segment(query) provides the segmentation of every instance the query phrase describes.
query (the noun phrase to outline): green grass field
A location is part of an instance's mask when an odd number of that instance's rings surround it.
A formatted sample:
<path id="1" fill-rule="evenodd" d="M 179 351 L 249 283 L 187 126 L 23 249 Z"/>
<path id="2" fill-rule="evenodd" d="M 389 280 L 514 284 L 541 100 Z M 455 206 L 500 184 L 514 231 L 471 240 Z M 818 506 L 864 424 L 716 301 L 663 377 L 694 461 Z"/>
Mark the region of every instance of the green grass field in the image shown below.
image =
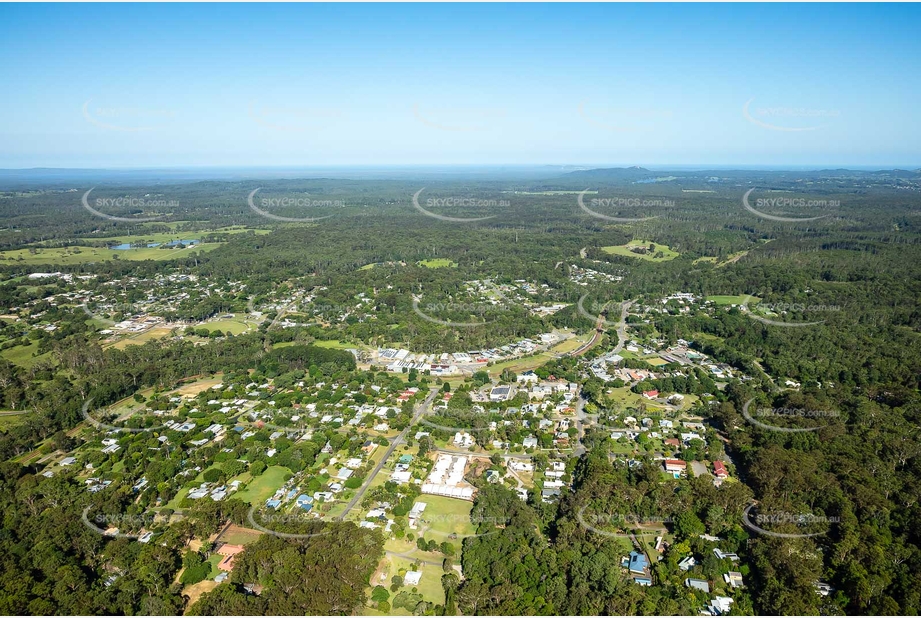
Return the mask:
<path id="1" fill-rule="evenodd" d="M 243 529 L 235 526 L 229 530 L 221 537 L 220 541 L 232 544 L 244 545 L 252 543 L 256 541 L 261 537 L 262 533 L 257 530 L 253 530 Z"/>
<path id="2" fill-rule="evenodd" d="M 602 247 L 602 250 L 610 254 L 637 258 L 655 262 L 662 262 L 671 260 L 677 258 L 680 254 L 672 250 L 666 245 L 652 242 L 647 240 L 635 239 L 624 245 Z M 655 244 L 655 249 L 653 252 L 644 254 L 635 252 L 631 249 L 637 247 L 649 247 L 650 244 Z M 655 257 L 661 252 L 662 257 Z"/>
<path id="3" fill-rule="evenodd" d="M 262 475 L 251 481 L 245 489 L 235 494 L 236 498 L 249 504 L 259 506 L 272 496 L 276 490 L 280 488 L 284 483 L 285 476 L 293 473 L 288 468 L 280 466 L 269 466 Z"/>
<path id="4" fill-rule="evenodd" d="M 460 537 L 468 536 L 475 533 L 476 526 L 470 521 L 470 513 L 474 503 L 463 500 L 431 495 L 422 495 L 416 501 L 428 504 L 422 516 L 426 526 L 425 538 L 435 540 L 439 543 L 447 541 L 453 543 L 459 550 L 461 541 Z M 448 537 L 453 533 L 457 534 L 459 538 L 453 540 Z"/>
<path id="5" fill-rule="evenodd" d="M 214 553 L 208 558 L 207 562 L 211 565 L 211 569 L 207 579 L 213 579 L 219 575 L 221 571 L 218 569 L 218 565 L 224 557 L 218 553 Z"/>
<path id="6" fill-rule="evenodd" d="M 417 262 L 418 265 L 428 268 L 441 268 L 446 267 L 455 268 L 459 265 L 457 263 L 445 258 L 435 258 Z"/>
<path id="7" fill-rule="evenodd" d="M 164 337 L 171 336 L 173 328 L 158 327 L 156 328 L 151 328 L 143 332 L 126 336 L 111 344 L 111 348 L 122 349 L 129 345 L 142 345 L 146 342 Z"/>
<path id="8" fill-rule="evenodd" d="M 423 564 L 418 569 L 423 572 L 419 584 L 415 587 L 425 600 L 437 604 L 444 604 L 445 597 L 443 588 L 441 584 L 441 578 L 444 573 L 441 568 L 433 565 Z M 411 559 L 390 555 L 386 558 L 390 565 L 386 584 L 389 589 L 389 581 L 392 576 L 397 574 L 400 569 L 409 570 L 412 563 Z M 405 615 L 408 611 L 404 608 L 392 608 L 390 615 Z M 406 590 L 411 591 L 413 587 L 405 586 L 395 593 L 391 593 L 391 602 L 399 591 Z M 440 554 L 431 553 L 426 555 L 428 560 L 437 560 Z"/>
<path id="9" fill-rule="evenodd" d="M 32 356 L 38 349 L 37 343 L 31 343 L 27 346 L 17 346 L 1 351 L 0 356 L 12 363 L 23 367 L 30 368 L 39 361 L 52 358 L 50 352 L 45 353 L 37 356 Z"/>
<path id="10" fill-rule="evenodd" d="M 578 337 L 572 337 L 555 345 L 547 351 L 530 356 L 521 358 L 505 360 L 485 368 L 490 374 L 495 375 L 501 374 L 506 369 L 518 373 L 535 369 L 541 366 L 547 362 L 554 359 L 554 354 L 563 354 L 571 352 L 587 342 L 591 338 L 588 336 L 580 336 Z"/>
<path id="11" fill-rule="evenodd" d="M 705 300 L 712 301 L 718 305 L 726 305 L 735 304 L 739 305 L 743 303 L 747 297 L 747 295 L 714 295 L 712 296 L 707 296 Z M 753 306 L 759 302 L 760 298 L 752 296 L 749 301 L 749 305 Z"/>
<path id="12" fill-rule="evenodd" d="M 350 349 L 370 349 L 368 345 L 351 343 L 335 340 L 314 340 L 311 345 L 319 347 L 343 350 Z"/>
<path id="13" fill-rule="evenodd" d="M 257 324 L 255 321 L 244 314 L 239 314 L 232 318 L 218 320 L 206 322 L 197 326 L 201 328 L 207 328 L 209 331 L 218 330 L 225 332 L 229 331 L 235 335 L 241 334 L 257 328 Z"/>
<path id="14" fill-rule="evenodd" d="M 4 432 L 28 419 L 28 413 L 24 413 L 22 414 L 0 414 L 0 432 Z"/>

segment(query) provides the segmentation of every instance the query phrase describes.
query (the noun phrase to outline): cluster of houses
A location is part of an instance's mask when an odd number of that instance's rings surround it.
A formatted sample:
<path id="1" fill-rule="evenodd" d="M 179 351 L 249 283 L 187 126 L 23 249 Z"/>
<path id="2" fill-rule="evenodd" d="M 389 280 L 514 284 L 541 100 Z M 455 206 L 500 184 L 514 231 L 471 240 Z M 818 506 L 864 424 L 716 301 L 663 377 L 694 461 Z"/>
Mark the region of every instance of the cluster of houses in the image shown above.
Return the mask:
<path id="1" fill-rule="evenodd" d="M 419 389 L 415 387 L 408 388 L 392 398 L 376 385 L 372 385 L 371 390 L 381 394 L 377 402 L 355 403 L 352 399 L 359 391 L 344 390 L 345 397 L 336 403 L 327 406 L 325 411 L 320 411 L 317 403 L 292 404 L 291 409 L 278 410 L 273 399 L 260 406 L 258 400 L 248 401 L 246 418 L 257 425 L 274 426 L 277 430 L 270 438 L 273 440 L 283 435 L 294 440 L 309 440 L 313 435 L 312 429 L 331 426 L 345 426 L 385 433 L 390 431 L 389 419 L 400 412 L 399 405 L 415 396 Z M 335 391 L 347 388 L 343 385 L 321 382 L 312 386 L 308 392 L 316 393 L 325 388 Z M 243 431 L 242 438 L 253 436 L 252 429 L 238 425 L 234 430 Z M 249 396 L 259 397 L 259 393 L 248 393 Z M 279 422 L 284 422 L 285 427 L 279 427 Z M 305 385 L 301 383 L 297 386 L 303 389 Z"/>
<path id="2" fill-rule="evenodd" d="M 408 483 L 412 477 L 412 473 L 410 469 L 413 460 L 413 456 L 409 454 L 403 454 L 398 459 L 394 467 L 394 470 L 390 476 L 390 480 L 400 484 Z M 421 433 L 428 435 L 426 432 L 418 432 Z"/>
<path id="3" fill-rule="evenodd" d="M 587 286 L 592 283 L 602 282 L 613 283 L 618 282 L 623 280 L 623 276 L 610 274 L 598 271 L 588 268 L 582 268 L 574 264 L 570 264 L 570 275 L 569 279 L 574 283 L 581 286 Z"/>
<path id="4" fill-rule="evenodd" d="M 496 348 L 437 354 L 416 354 L 406 349 L 380 348 L 371 354 L 371 364 L 384 366 L 388 372 L 400 373 L 406 370 L 429 371 L 434 376 L 460 375 L 460 368 L 473 369 L 485 367 L 488 363 L 515 358 L 534 353 L 543 346 L 550 346 L 561 338 L 553 333 L 542 333 L 535 339 L 527 338 Z"/>
<path id="5" fill-rule="evenodd" d="M 203 482 L 196 488 L 191 489 L 187 496 L 189 499 L 196 500 L 204 498 L 208 496 L 215 501 L 221 501 L 230 493 L 237 491 L 241 485 L 240 481 L 236 480 L 227 485 L 218 485 L 214 483 Z"/>
<path id="6" fill-rule="evenodd" d="M 712 598 L 700 613 L 704 615 L 718 616 L 727 615 L 731 610 L 731 606 L 734 601 L 731 597 L 717 595 Z M 729 570 L 721 576 L 724 582 L 732 589 L 737 589 L 745 586 L 741 572 Z M 685 587 L 701 591 L 708 595 L 711 591 L 711 582 L 707 580 L 688 576 L 685 580 Z M 739 561 L 739 557 L 735 553 L 725 552 L 718 548 L 714 548 L 713 552 L 718 560 L 728 560 L 734 563 Z M 699 564 L 695 556 L 688 556 L 680 561 L 678 565 L 681 570 L 687 572 Z M 706 536 L 707 540 L 720 540 L 716 537 Z"/>
<path id="7" fill-rule="evenodd" d="M 549 468 L 544 471 L 544 477 L 541 492 L 541 502 L 550 503 L 558 501 L 563 491 L 569 485 L 562 479 L 566 472 L 566 464 L 561 461 L 553 461 L 549 463 Z"/>
<path id="8" fill-rule="evenodd" d="M 519 279 L 510 284 L 496 284 L 488 280 L 476 280 L 465 282 L 465 291 L 472 296 L 477 296 L 481 302 L 497 305 L 504 303 L 510 303 L 527 308 L 531 314 L 541 316 L 551 315 L 566 307 L 565 303 L 540 304 L 534 301 L 533 297 L 539 297 L 545 300 L 554 294 L 555 290 L 549 285 L 545 283 L 538 284 Z"/>
<path id="9" fill-rule="evenodd" d="M 642 586 L 652 586 L 653 582 L 651 574 L 649 558 L 643 552 L 635 550 L 628 555 L 622 558 L 622 566 L 628 573 L 635 583 Z M 700 611 L 701 615 L 719 616 L 728 615 L 731 610 L 731 606 L 734 601 L 731 597 L 716 595 L 708 601 L 707 605 Z M 695 577 L 687 577 L 684 582 L 686 587 L 693 590 L 697 590 L 709 595 L 711 591 L 711 581 Z M 730 589 L 738 589 L 744 587 L 743 575 L 737 571 L 729 570 L 721 576 Z M 683 558 L 678 564 L 679 568 L 686 573 L 700 563 L 693 555 Z M 713 552 L 717 559 L 738 562 L 739 558 L 735 553 L 724 552 L 718 548 L 714 548 Z M 716 537 L 706 536 L 707 539 L 719 541 Z"/>
<path id="10" fill-rule="evenodd" d="M 642 433 L 653 439 L 661 439 L 666 447 L 670 447 L 675 450 L 688 446 L 694 440 L 701 440 L 705 441 L 705 437 L 699 432 L 704 432 L 705 428 L 702 423 L 695 421 L 681 421 L 680 423 L 684 430 L 675 425 L 676 421 L 669 419 L 659 419 L 657 427 L 652 418 L 645 417 L 639 421 L 635 416 L 625 416 L 622 420 L 624 427 L 611 430 L 610 438 L 615 441 L 624 438 L 635 441 Z"/>
<path id="11" fill-rule="evenodd" d="M 577 383 L 564 380 L 559 380 L 552 377 L 546 380 L 541 380 L 534 371 L 526 371 L 516 376 L 516 382 L 526 393 L 530 401 L 540 401 L 557 394 L 561 394 L 565 402 L 573 402 L 579 391 L 579 386 Z"/>
<path id="12" fill-rule="evenodd" d="M 429 476 L 422 485 L 422 493 L 462 499 L 467 500 L 472 500 L 475 493 L 475 488 L 464 481 L 464 475 L 468 459 L 467 457 L 443 454 L 439 455 Z"/>

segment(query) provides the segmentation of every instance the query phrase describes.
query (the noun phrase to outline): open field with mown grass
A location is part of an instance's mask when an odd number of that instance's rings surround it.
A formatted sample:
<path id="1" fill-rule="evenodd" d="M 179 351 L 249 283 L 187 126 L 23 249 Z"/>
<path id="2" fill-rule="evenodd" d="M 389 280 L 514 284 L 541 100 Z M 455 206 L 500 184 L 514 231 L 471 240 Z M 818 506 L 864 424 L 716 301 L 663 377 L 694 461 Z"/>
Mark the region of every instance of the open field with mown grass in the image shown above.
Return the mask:
<path id="1" fill-rule="evenodd" d="M 420 267 L 421 266 L 428 268 L 442 268 L 447 267 L 454 268 L 458 266 L 457 263 L 451 260 L 443 258 L 435 258 L 433 259 L 423 260 L 417 263 Z"/>
<path id="2" fill-rule="evenodd" d="M 269 466 L 261 475 L 250 481 L 245 489 L 235 494 L 234 497 L 244 502 L 257 506 L 262 504 L 276 492 L 284 483 L 285 476 L 293 474 L 287 467 L 277 466 Z"/>
<path id="3" fill-rule="evenodd" d="M 140 333 L 130 335 L 105 346 L 117 349 L 123 349 L 130 345 L 142 345 L 149 341 L 165 337 L 171 336 L 174 327 L 154 327 Z"/>
<path id="4" fill-rule="evenodd" d="M 636 239 L 624 245 L 602 247 L 602 250 L 609 254 L 637 258 L 655 262 L 662 262 L 671 260 L 676 258 L 681 254 L 670 249 L 667 245 L 661 244 L 646 240 Z M 647 248 L 651 245 L 654 245 L 654 251 L 643 253 L 638 253 L 632 249 L 643 247 Z"/>
<path id="5" fill-rule="evenodd" d="M 707 296 L 705 300 L 711 301 L 718 305 L 726 305 L 735 304 L 740 305 L 745 302 L 746 298 L 750 298 L 748 296 L 743 294 L 744 295 L 719 295 Z M 760 301 L 760 297 L 751 296 L 749 302 L 752 306 L 756 304 Z"/>
<path id="6" fill-rule="evenodd" d="M 32 356 L 38 349 L 38 343 L 31 343 L 27 346 L 16 346 L 0 351 L 0 356 L 12 363 L 23 367 L 30 368 L 40 361 L 52 359 L 50 351 L 36 356 Z"/>

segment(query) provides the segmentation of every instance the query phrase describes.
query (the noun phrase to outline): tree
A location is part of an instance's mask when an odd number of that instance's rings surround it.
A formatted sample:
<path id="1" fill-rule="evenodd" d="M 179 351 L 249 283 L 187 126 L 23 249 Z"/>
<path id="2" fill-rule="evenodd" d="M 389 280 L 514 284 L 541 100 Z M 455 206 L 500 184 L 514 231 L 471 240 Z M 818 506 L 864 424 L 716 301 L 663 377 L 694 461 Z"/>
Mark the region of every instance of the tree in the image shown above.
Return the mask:
<path id="1" fill-rule="evenodd" d="M 388 601 L 390 597 L 389 591 L 383 586 L 378 585 L 372 590 L 371 600 L 378 603 Z"/>

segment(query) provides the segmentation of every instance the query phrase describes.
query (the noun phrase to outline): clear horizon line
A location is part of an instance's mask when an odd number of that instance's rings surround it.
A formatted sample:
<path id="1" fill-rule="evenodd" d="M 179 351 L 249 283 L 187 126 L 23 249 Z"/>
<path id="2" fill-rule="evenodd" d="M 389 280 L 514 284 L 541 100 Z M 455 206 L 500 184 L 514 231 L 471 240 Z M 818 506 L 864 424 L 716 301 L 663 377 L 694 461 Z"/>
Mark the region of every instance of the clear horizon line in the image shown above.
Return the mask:
<path id="1" fill-rule="evenodd" d="M 767 163 L 750 164 L 708 163 L 647 163 L 635 164 L 613 163 L 492 163 L 488 164 L 468 163 L 407 163 L 385 164 L 360 164 L 338 163 L 336 164 L 290 164 L 268 165 L 247 164 L 239 165 L 172 165 L 126 166 L 75 167 L 53 166 L 0 167 L 0 171 L 13 171 L 18 172 L 43 170 L 62 171 L 140 171 L 191 170 L 237 170 L 348 169 L 371 168 L 379 169 L 416 168 L 496 168 L 511 167 L 530 168 L 553 167 L 594 169 L 669 168 L 669 167 L 692 168 L 703 170 L 719 168 L 725 170 L 737 169 L 747 171 L 763 169 L 773 171 L 781 171 L 785 170 L 798 171 L 838 169 L 863 171 L 870 170 L 884 171 L 891 170 L 921 171 L 921 163 L 913 164 L 889 164 L 885 165 L 852 163 L 848 164 L 789 164 Z"/>

